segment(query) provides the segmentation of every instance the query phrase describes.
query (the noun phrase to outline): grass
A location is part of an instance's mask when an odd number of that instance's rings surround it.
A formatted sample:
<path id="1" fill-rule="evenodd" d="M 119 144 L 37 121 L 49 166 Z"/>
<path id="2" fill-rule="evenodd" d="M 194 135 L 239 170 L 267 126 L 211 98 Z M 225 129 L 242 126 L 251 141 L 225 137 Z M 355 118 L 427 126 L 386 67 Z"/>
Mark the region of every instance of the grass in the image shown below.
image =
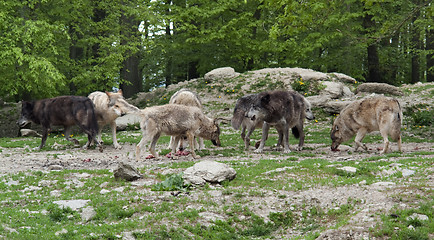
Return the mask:
<path id="1" fill-rule="evenodd" d="M 312 145 L 328 148 L 331 142 L 329 138 L 330 127 L 328 117 L 318 122 L 308 122 L 306 126 L 306 147 L 304 151 L 285 154 L 275 151 L 266 151 L 261 155 L 245 152 L 239 133 L 229 130 L 229 126 L 223 126 L 221 139 L 223 147 L 218 149 L 210 148 L 211 143 L 206 141 L 206 150 L 199 152 L 203 156 L 212 156 L 229 165 L 237 171 L 237 177 L 220 185 L 208 185 L 201 187 L 185 186 L 181 181 L 181 174 L 162 175 L 162 169 L 184 169 L 193 165 L 196 161 L 173 161 L 139 169 L 149 184 L 139 185 L 113 179 L 113 173 L 109 169 L 95 170 L 30 171 L 0 175 L 0 239 L 121 239 L 127 235 L 142 239 L 314 239 L 326 230 L 345 226 L 353 216 L 364 209 L 366 202 L 365 196 L 341 198 L 337 194 L 334 200 L 322 205 L 325 199 L 315 199 L 309 194 L 317 190 L 332 191 L 342 188 L 368 187 L 375 182 L 392 182 L 401 186 L 397 192 L 389 194 L 398 203 L 390 212 L 372 213 L 380 218 L 375 228 L 369 230 L 372 237 L 397 239 L 428 239 L 434 235 L 433 219 L 434 215 L 432 206 L 434 202 L 432 187 L 428 176 L 432 176 L 433 151 L 418 151 L 367 156 L 356 153 L 349 154 L 343 162 L 327 152 L 316 151 Z M 95 210 L 96 214 L 89 222 L 83 222 L 80 210 L 62 209 L 53 201 L 79 199 L 90 200 L 88 206 Z M 0 149 L 28 148 L 27 152 L 40 145 L 40 138 L 0 138 Z M 49 152 L 54 143 L 61 144 L 61 150 L 70 151 L 74 146 L 58 134 L 48 138 L 46 147 L 39 152 L 47 152 L 47 159 L 58 159 L 57 155 Z M 133 127 L 128 131 L 118 133 L 118 142 L 136 144 L 141 140 L 140 132 Z M 404 132 L 403 142 L 432 142 L 432 140 Z M 379 134 L 369 134 L 364 141 L 368 145 L 383 142 Z M 265 149 L 277 143 L 277 132 L 272 128 Z M 429 217 L 429 221 L 406 220 L 415 212 Z M 169 137 L 163 135 L 157 144 L 164 146 L 169 142 Z M 415 170 L 411 177 L 402 176 L 402 169 Z M 102 136 L 105 144 L 112 144 L 110 134 L 106 133 Z M 339 169 L 346 166 L 357 168 L 354 174 Z M 260 131 L 256 130 L 250 138 L 260 140 Z M 298 140 L 290 136 L 290 146 L 298 145 Z M 86 136 L 78 135 L 79 142 L 84 144 Z M 102 195 L 101 190 L 109 191 Z"/>

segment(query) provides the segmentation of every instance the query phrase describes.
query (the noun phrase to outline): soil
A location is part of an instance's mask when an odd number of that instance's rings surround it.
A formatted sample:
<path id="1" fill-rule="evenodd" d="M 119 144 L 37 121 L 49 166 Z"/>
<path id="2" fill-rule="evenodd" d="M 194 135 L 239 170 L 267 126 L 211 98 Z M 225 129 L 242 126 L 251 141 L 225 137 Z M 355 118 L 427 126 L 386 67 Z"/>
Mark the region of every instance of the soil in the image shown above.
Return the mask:
<path id="1" fill-rule="evenodd" d="M 413 181 L 417 181 L 417 177 L 411 176 L 399 182 L 381 182 L 369 185 L 362 183 L 337 187 L 315 186 L 306 190 L 294 191 L 283 190 L 267 191 L 265 195 L 260 197 L 254 196 L 245 196 L 246 204 L 257 214 L 267 219 L 270 212 L 288 211 L 288 204 L 295 206 L 300 206 L 304 204 L 308 206 L 316 206 L 322 209 L 330 209 L 336 206 L 348 203 L 348 199 L 357 199 L 360 204 L 356 204 L 356 208 L 351 218 L 346 225 L 334 229 L 331 223 L 318 239 L 366 239 L 370 237 L 370 229 L 374 228 L 380 220 L 380 214 L 385 213 L 398 204 L 398 208 L 415 207 L 417 200 L 405 202 L 397 200 L 397 196 L 424 194 L 420 189 L 407 187 Z M 120 161 L 126 162 L 140 169 L 151 169 L 155 172 L 168 170 L 159 166 L 163 164 L 182 161 L 193 161 L 190 155 L 181 157 L 177 160 L 172 160 L 166 157 L 162 156 L 160 160 L 152 159 L 145 159 L 143 155 L 141 161 L 137 162 L 134 155 L 135 145 L 126 143 L 120 151 L 111 146 L 105 145 L 102 154 L 96 149 L 83 150 L 79 148 L 70 148 L 66 150 L 30 151 L 26 148 L 1 148 L 0 169 L 0 175 L 30 170 L 35 171 L 44 171 L 70 169 L 115 169 Z M 360 160 L 373 156 L 379 156 L 383 144 L 369 144 L 369 152 L 353 154 L 347 152 L 352 149 L 344 145 L 340 146 L 341 151 L 331 152 L 329 147 L 322 144 L 306 144 L 307 150 L 302 150 L 318 154 L 325 153 L 328 160 L 338 164 L 350 160 Z M 200 160 L 218 160 L 243 162 L 256 161 L 266 158 L 279 159 L 287 159 L 285 155 L 270 155 L 266 153 L 272 149 L 266 148 L 264 154 L 255 154 L 251 148 L 249 154 L 245 157 L 226 158 L 222 156 L 205 156 Z M 434 148 L 433 143 L 404 143 L 403 152 L 408 153 L 419 151 L 431 152 Z M 210 194 L 215 202 L 225 202 L 227 198 L 217 186 Z M 150 185 L 157 181 L 149 179 L 138 180 L 137 184 Z M 294 230 L 285 234 L 285 238 L 297 237 L 301 232 Z M 434 176 L 428 174 L 427 185 L 434 186 Z M 403 157 L 395 157 L 385 160 L 395 164 Z M 209 221 L 205 220 L 205 224 L 217 217 L 211 212 L 204 212 L 204 216 L 211 214 Z M 190 195 L 193 199 L 201 191 L 191 191 Z M 432 173 L 434 169 L 434 165 L 429 169 L 424 170 Z M 396 151 L 397 145 L 392 142 L 392 148 Z M 218 152 L 218 148 L 214 148 L 213 152 Z M 307 158 L 300 157 L 299 162 Z M 287 196 L 283 201 L 280 196 Z"/>

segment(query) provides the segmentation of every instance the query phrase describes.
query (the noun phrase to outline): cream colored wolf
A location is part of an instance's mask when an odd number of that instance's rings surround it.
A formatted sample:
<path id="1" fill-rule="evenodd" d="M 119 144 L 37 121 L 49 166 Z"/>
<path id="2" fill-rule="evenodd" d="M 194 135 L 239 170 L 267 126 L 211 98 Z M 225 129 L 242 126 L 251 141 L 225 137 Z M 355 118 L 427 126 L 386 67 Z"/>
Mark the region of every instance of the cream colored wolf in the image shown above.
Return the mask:
<path id="1" fill-rule="evenodd" d="M 169 104 L 179 104 L 189 106 L 194 106 L 199 108 L 203 110 L 202 104 L 197 94 L 187 89 L 181 89 L 174 94 L 173 94 L 171 98 L 170 99 Z M 175 143 L 177 147 L 179 147 L 181 151 L 185 148 L 188 143 L 185 136 L 181 136 L 179 142 Z M 200 150 L 204 149 L 204 142 L 203 138 L 199 137 L 197 138 L 198 142 L 194 141 L 196 145 L 195 146 L 196 149 Z M 171 148 L 173 142 L 175 137 L 172 136 L 170 139 L 169 148 Z"/>
<path id="2" fill-rule="evenodd" d="M 155 150 L 156 144 L 161 134 L 173 136 L 178 138 L 184 135 L 187 136 L 193 158 L 199 158 L 200 156 L 195 154 L 193 141 L 196 135 L 205 139 L 211 140 L 214 145 L 220 146 L 220 138 L 219 140 L 220 130 L 217 121 L 205 116 L 199 108 L 195 107 L 187 106 L 176 104 L 166 104 L 166 105 L 150 107 L 143 110 L 142 109 L 139 115 L 141 117 L 140 126 L 142 133 L 142 138 L 136 147 L 136 160 L 140 160 L 140 153 L 142 148 L 150 141 L 150 145 L 149 149 L 152 155 L 157 158 L 159 157 Z M 176 138 L 171 147 L 171 154 L 172 158 L 176 159 L 175 153 L 176 151 Z"/>
<path id="3" fill-rule="evenodd" d="M 355 150 L 357 151 L 360 146 L 365 150 L 367 150 L 367 145 L 360 143 L 368 132 L 379 131 L 384 140 L 383 154 L 387 152 L 389 144 L 388 136 L 390 135 L 393 140 L 398 142 L 398 148 L 401 152 L 401 135 L 402 111 L 399 102 L 394 98 L 380 96 L 382 97 L 372 97 L 359 100 L 352 103 L 343 109 L 335 120 L 331 132 L 332 143 L 331 148 L 332 151 L 337 151 L 338 146 L 343 142 L 347 141 L 355 135 Z"/>
<path id="4" fill-rule="evenodd" d="M 128 103 L 124 98 L 121 89 L 117 93 L 109 92 L 102 92 L 98 91 L 91 93 L 88 97 L 91 99 L 95 106 L 95 111 L 99 127 L 99 131 L 97 137 L 98 141 L 101 142 L 101 131 L 105 125 L 110 124 L 113 140 L 113 144 L 116 149 L 120 149 L 121 147 L 117 141 L 116 134 L 116 119 L 121 116 L 130 113 L 138 112 L 140 110 L 138 108 Z"/>

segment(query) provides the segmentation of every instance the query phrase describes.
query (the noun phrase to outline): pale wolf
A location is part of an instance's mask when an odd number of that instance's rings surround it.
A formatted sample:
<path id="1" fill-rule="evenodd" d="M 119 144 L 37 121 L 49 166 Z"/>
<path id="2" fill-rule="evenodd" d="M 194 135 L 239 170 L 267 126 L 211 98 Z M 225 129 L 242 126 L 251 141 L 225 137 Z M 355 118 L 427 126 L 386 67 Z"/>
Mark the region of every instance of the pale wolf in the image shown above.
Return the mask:
<path id="1" fill-rule="evenodd" d="M 138 112 L 140 110 L 138 108 L 130 104 L 124 99 L 123 94 L 121 89 L 117 93 L 109 92 L 103 92 L 97 91 L 92 93 L 87 96 L 91 99 L 95 106 L 95 110 L 99 127 L 97 138 L 100 143 L 102 141 L 101 137 L 101 133 L 104 126 L 108 124 L 110 125 L 113 139 L 113 144 L 116 149 L 120 149 L 121 147 L 117 140 L 116 133 L 116 119 L 121 116 L 130 113 Z"/>
<path id="2" fill-rule="evenodd" d="M 246 116 L 247 111 L 250 109 L 255 101 L 258 101 L 258 94 L 251 94 L 242 97 L 237 100 L 234 110 L 232 119 L 231 120 L 231 124 L 234 129 L 237 130 L 241 127 L 241 137 L 245 144 L 245 150 L 248 150 L 250 143 L 250 136 L 256 128 L 263 128 L 263 121 L 258 121 L 258 118 L 254 121 Z M 312 120 L 315 119 L 314 115 L 312 111 L 310 102 L 303 97 L 305 110 L 305 115 L 308 120 Z M 282 131 L 278 130 L 279 138 L 278 145 L 282 145 L 282 139 L 283 135 Z M 246 129 L 247 131 L 247 136 L 246 133 Z"/>
<path id="3" fill-rule="evenodd" d="M 305 134 L 303 130 L 304 120 L 307 117 L 306 112 L 310 105 L 306 107 L 306 99 L 300 94 L 294 91 L 274 90 L 276 91 L 268 91 L 260 93 L 258 95 L 253 102 L 246 115 L 249 118 L 253 121 L 260 121 L 264 122 L 260 146 L 254 151 L 259 153 L 262 152 L 267 138 L 270 125 L 274 125 L 279 133 L 280 144 L 283 145 L 283 152 L 287 153 L 291 152 L 288 141 L 289 129 L 291 129 L 294 136 L 299 139 L 299 144 L 296 150 L 302 150 L 304 143 Z M 313 115 L 308 117 L 313 119 Z"/>
<path id="4" fill-rule="evenodd" d="M 200 99 L 198 95 L 195 93 L 187 89 L 181 89 L 172 95 L 170 99 L 169 104 L 180 104 L 188 106 L 192 106 L 197 107 L 203 110 L 202 104 Z M 174 143 L 181 151 L 186 147 L 187 143 L 186 138 L 185 136 L 181 136 L 179 141 L 178 143 Z M 203 138 L 199 137 L 197 137 L 197 141 L 198 142 L 194 141 L 196 145 L 195 146 L 196 149 L 200 150 L 204 149 L 204 142 Z M 171 147 L 175 137 L 171 136 L 169 146 L 170 149 Z"/>
<path id="5" fill-rule="evenodd" d="M 150 145 L 149 150 L 154 157 L 158 158 L 158 155 L 155 150 L 156 144 L 159 138 L 162 134 L 178 137 L 185 135 L 189 142 L 193 158 L 199 158 L 200 156 L 195 154 L 193 141 L 196 135 L 205 139 L 211 140 L 214 145 L 221 146 L 219 137 L 220 133 L 220 129 L 217 121 L 205 116 L 199 108 L 176 104 L 166 104 L 166 105 L 150 107 L 143 110 L 139 114 L 141 118 L 140 125 L 142 133 L 142 140 L 137 144 L 136 151 L 136 160 L 140 160 L 140 153 L 142 148 L 150 141 Z M 175 154 L 176 148 L 176 144 L 172 144 L 171 154 L 172 158 L 176 158 Z"/>
<path id="6" fill-rule="evenodd" d="M 70 135 L 71 127 L 75 125 L 79 126 L 88 136 L 88 142 L 82 147 L 86 149 L 95 141 L 98 146 L 100 151 L 102 151 L 102 146 L 96 139 L 96 135 L 98 131 L 98 126 L 95 114 L 94 106 L 89 98 L 81 96 L 60 96 L 53 98 L 45 99 L 34 101 L 22 101 L 22 107 L 21 116 L 17 122 L 17 124 L 21 127 L 25 126 L 28 122 L 33 122 L 42 126 L 42 138 L 41 143 L 38 149 L 42 149 L 44 146 L 51 126 L 63 126 L 65 138 L 69 141 L 79 144 L 78 140 L 71 138 Z"/>
<path id="7" fill-rule="evenodd" d="M 360 146 L 365 150 L 367 150 L 366 145 L 361 143 L 366 134 L 373 131 L 379 131 L 384 140 L 384 146 L 381 153 L 383 154 L 387 152 L 389 144 L 388 135 L 390 135 L 393 140 L 398 142 L 398 148 L 401 152 L 401 136 L 402 110 L 398 101 L 394 98 L 379 96 L 381 97 L 370 97 L 353 102 L 344 108 L 334 122 L 331 131 L 331 137 L 332 141 L 331 150 L 336 152 L 339 145 L 356 135 L 355 140 L 355 150 L 357 151 Z"/>

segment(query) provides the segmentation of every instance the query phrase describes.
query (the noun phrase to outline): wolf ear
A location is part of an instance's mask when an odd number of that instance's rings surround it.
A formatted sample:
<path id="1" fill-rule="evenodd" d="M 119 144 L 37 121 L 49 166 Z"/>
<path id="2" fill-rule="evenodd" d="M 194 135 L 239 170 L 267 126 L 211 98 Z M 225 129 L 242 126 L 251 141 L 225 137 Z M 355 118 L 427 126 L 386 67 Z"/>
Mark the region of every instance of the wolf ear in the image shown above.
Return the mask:
<path id="1" fill-rule="evenodd" d="M 270 101 L 270 94 L 267 93 L 266 95 L 261 98 L 261 103 L 264 104 L 264 105 L 269 103 Z"/>
<path id="2" fill-rule="evenodd" d="M 106 95 L 110 98 L 112 93 L 107 91 L 105 91 Z"/>
<path id="3" fill-rule="evenodd" d="M 123 95 L 123 93 L 122 89 L 120 89 L 116 92 L 118 93 L 122 95 Z"/>

